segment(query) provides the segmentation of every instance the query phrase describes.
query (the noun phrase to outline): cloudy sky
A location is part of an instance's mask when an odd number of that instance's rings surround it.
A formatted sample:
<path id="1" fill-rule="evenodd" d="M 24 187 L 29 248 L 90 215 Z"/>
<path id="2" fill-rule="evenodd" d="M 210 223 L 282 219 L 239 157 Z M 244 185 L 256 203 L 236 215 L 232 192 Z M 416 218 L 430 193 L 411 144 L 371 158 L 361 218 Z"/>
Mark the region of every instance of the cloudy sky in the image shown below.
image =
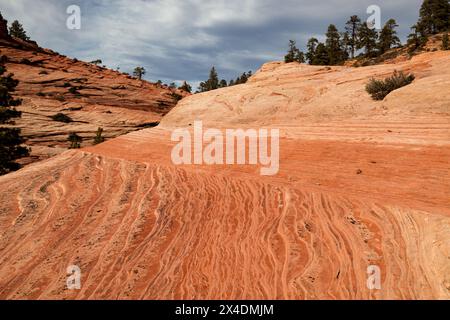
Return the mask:
<path id="1" fill-rule="evenodd" d="M 71 0 L 0 0 L 0 11 L 9 22 L 18 19 L 24 26 L 30 37 L 42 46 L 81 60 L 90 61 L 100 58 L 110 69 L 120 67 L 122 71 L 129 72 L 136 66 L 144 66 L 147 70 L 146 78 L 153 81 L 160 79 L 167 82 L 187 80 L 195 85 L 206 78 L 212 65 L 216 66 L 221 77 L 228 80 L 248 70 L 257 70 L 264 62 L 283 59 L 289 38 L 297 40 L 299 47 L 304 48 L 308 38 L 314 36 L 321 40 L 329 24 L 334 23 L 341 31 L 350 15 L 356 14 L 365 20 L 370 16 L 366 12 L 369 5 L 378 5 L 381 9 L 383 23 L 392 17 L 397 20 L 402 41 L 406 39 L 409 29 L 417 20 L 421 0 L 261 0 Z M 81 9 L 81 30 L 69 30 L 66 26 L 67 15 L 66 10 L 69 5 L 78 5 Z"/>

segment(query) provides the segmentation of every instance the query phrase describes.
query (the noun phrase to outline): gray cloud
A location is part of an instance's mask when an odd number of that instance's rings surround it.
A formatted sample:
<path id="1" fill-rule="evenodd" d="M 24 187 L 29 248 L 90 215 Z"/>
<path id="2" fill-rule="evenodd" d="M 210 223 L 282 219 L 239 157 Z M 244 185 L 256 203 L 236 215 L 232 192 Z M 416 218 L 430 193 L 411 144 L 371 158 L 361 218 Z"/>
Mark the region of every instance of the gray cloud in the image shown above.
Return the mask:
<path id="1" fill-rule="evenodd" d="M 17 19 L 22 22 L 29 35 L 41 45 L 73 57 L 87 61 L 101 58 L 107 66 L 129 72 L 136 66 L 141 65 L 148 69 L 147 78 L 153 80 L 160 79 L 167 82 L 187 80 L 195 84 L 207 77 L 210 66 L 215 65 L 223 78 L 230 79 L 245 71 L 258 69 L 264 62 L 281 59 L 285 52 L 288 40 L 295 38 L 302 49 L 311 35 L 322 39 L 328 24 L 333 23 L 341 30 L 350 15 L 356 14 L 365 19 L 367 7 L 374 3 L 382 8 L 382 20 L 386 21 L 392 17 L 400 24 L 399 33 L 404 42 L 411 26 L 417 21 L 421 0 L 376 1 L 372 0 L 331 0 L 317 1 L 295 0 L 123 0 L 0 0 L 0 9 L 7 20 Z M 71 31 L 66 28 L 66 7 L 72 4 L 78 4 L 82 10 L 82 29 Z"/>

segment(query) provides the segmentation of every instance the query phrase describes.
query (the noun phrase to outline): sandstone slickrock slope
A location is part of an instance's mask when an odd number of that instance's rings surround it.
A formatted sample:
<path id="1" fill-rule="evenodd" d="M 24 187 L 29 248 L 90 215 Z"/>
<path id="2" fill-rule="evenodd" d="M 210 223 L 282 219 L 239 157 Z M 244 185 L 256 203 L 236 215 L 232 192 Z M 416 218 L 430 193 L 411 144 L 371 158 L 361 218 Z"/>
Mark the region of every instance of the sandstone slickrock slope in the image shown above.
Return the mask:
<path id="1" fill-rule="evenodd" d="M 8 71 L 14 74 L 14 78 L 20 81 L 16 95 L 23 99 L 23 104 L 17 109 L 23 112 L 21 119 L 16 120 L 16 126 L 22 129 L 22 133 L 27 140 L 26 144 L 32 147 L 31 158 L 21 160 L 25 163 L 41 160 L 62 152 L 68 148 L 67 136 L 71 132 L 77 132 L 84 140 L 83 146 L 92 144 L 98 127 L 104 128 L 104 137 L 109 139 L 159 122 L 162 117 L 175 106 L 179 98 L 187 94 L 144 81 L 140 81 L 121 73 L 88 63 L 60 55 L 50 50 L 42 49 L 35 44 L 3 36 L 0 40 L 0 55 L 7 58 L 6 66 Z M 51 117 L 58 113 L 62 113 L 73 119 L 72 123 L 55 122 Z"/>
<path id="2" fill-rule="evenodd" d="M 94 147 L 71 151 L 0 178 L 0 298 L 121 299 L 441 299 L 450 299 L 450 126 L 449 89 L 450 53 L 436 52 L 422 55 L 398 64 L 359 68 L 323 68 L 292 64 L 272 63 L 265 65 L 247 84 L 184 98 L 164 119 L 159 127 L 130 133 Z M 174 166 L 170 160 L 172 128 L 188 127 L 197 119 L 203 120 L 205 127 L 226 128 L 230 127 L 257 128 L 264 126 L 281 128 L 280 173 L 274 177 L 261 177 L 255 166 Z M 364 90 L 364 85 L 371 76 L 383 77 L 395 69 L 415 72 L 417 79 L 413 84 L 390 94 L 384 102 L 372 102 Z M 80 291 L 66 289 L 66 268 L 77 264 L 82 270 L 82 287 Z M 367 267 L 374 264 L 381 268 L 382 290 L 369 290 L 367 286 Z"/>

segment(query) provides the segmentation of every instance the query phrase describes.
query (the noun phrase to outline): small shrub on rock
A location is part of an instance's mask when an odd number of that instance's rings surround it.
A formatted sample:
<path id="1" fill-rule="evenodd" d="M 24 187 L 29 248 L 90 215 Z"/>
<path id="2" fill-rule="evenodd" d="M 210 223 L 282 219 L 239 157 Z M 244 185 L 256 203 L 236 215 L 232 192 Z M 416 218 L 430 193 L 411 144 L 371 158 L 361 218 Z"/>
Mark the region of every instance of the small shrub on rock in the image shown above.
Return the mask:
<path id="1" fill-rule="evenodd" d="M 51 117 L 54 121 L 56 121 L 66 123 L 70 123 L 74 121 L 68 116 L 62 113 L 57 113 L 57 114 Z"/>
<path id="2" fill-rule="evenodd" d="M 391 92 L 404 86 L 411 84 L 415 80 L 415 76 L 412 74 L 406 75 L 402 72 L 395 71 L 393 75 L 383 80 L 371 79 L 366 86 L 366 91 L 371 95 L 374 100 L 382 100 Z"/>
<path id="3" fill-rule="evenodd" d="M 104 142 L 105 140 L 106 139 L 102 136 L 103 132 L 103 128 L 99 127 L 96 133 L 96 136 L 95 136 L 93 144 L 96 145 Z"/>
<path id="4" fill-rule="evenodd" d="M 79 94 L 78 88 L 76 87 L 71 87 L 68 89 L 69 93 L 74 94 Z"/>
<path id="5" fill-rule="evenodd" d="M 448 33 L 446 33 L 443 35 L 442 44 L 442 49 L 445 50 L 450 50 L 449 39 Z"/>
<path id="6" fill-rule="evenodd" d="M 73 132 L 71 133 L 70 133 L 67 140 L 68 140 L 69 144 L 69 149 L 77 149 L 81 148 L 82 137 L 81 137 L 77 134 Z"/>

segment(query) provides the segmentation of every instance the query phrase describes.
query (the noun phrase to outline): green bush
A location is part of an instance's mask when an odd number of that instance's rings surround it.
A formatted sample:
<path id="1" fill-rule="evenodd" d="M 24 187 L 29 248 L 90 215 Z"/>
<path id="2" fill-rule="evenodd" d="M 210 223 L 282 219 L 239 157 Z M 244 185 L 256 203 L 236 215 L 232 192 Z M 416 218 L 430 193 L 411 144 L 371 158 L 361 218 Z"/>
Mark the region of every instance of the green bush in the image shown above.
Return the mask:
<path id="1" fill-rule="evenodd" d="M 71 87 L 68 89 L 69 93 L 74 94 L 79 94 L 78 89 L 77 87 Z"/>
<path id="2" fill-rule="evenodd" d="M 442 44 L 442 49 L 445 50 L 450 50 L 449 42 L 449 38 L 448 33 L 447 33 L 443 35 Z"/>
<path id="3" fill-rule="evenodd" d="M 56 121 L 66 123 L 70 123 L 74 121 L 68 116 L 62 113 L 57 113 L 57 114 L 51 117 L 54 121 Z"/>
<path id="4" fill-rule="evenodd" d="M 183 96 L 174 92 L 173 92 L 171 94 L 170 92 L 170 96 L 176 101 L 174 102 L 178 102 L 183 99 Z"/>
<path id="5" fill-rule="evenodd" d="M 415 77 L 413 74 L 406 75 L 402 72 L 395 71 L 393 75 L 383 80 L 371 79 L 366 86 L 366 91 L 371 95 L 374 100 L 382 100 L 391 92 L 402 87 L 410 84 L 414 81 Z"/>
<path id="6" fill-rule="evenodd" d="M 77 134 L 73 132 L 71 133 L 70 133 L 67 140 L 68 140 L 69 144 L 69 149 L 77 149 L 81 148 L 82 137 L 81 137 Z"/>
<path id="7" fill-rule="evenodd" d="M 31 65 L 34 63 L 30 61 L 30 60 L 26 58 L 22 58 L 20 61 L 20 64 Z"/>
<path id="8" fill-rule="evenodd" d="M 103 128 L 99 127 L 97 131 L 96 136 L 95 136 L 93 144 L 96 145 L 104 142 L 105 140 L 105 139 L 102 135 L 103 132 Z"/>

